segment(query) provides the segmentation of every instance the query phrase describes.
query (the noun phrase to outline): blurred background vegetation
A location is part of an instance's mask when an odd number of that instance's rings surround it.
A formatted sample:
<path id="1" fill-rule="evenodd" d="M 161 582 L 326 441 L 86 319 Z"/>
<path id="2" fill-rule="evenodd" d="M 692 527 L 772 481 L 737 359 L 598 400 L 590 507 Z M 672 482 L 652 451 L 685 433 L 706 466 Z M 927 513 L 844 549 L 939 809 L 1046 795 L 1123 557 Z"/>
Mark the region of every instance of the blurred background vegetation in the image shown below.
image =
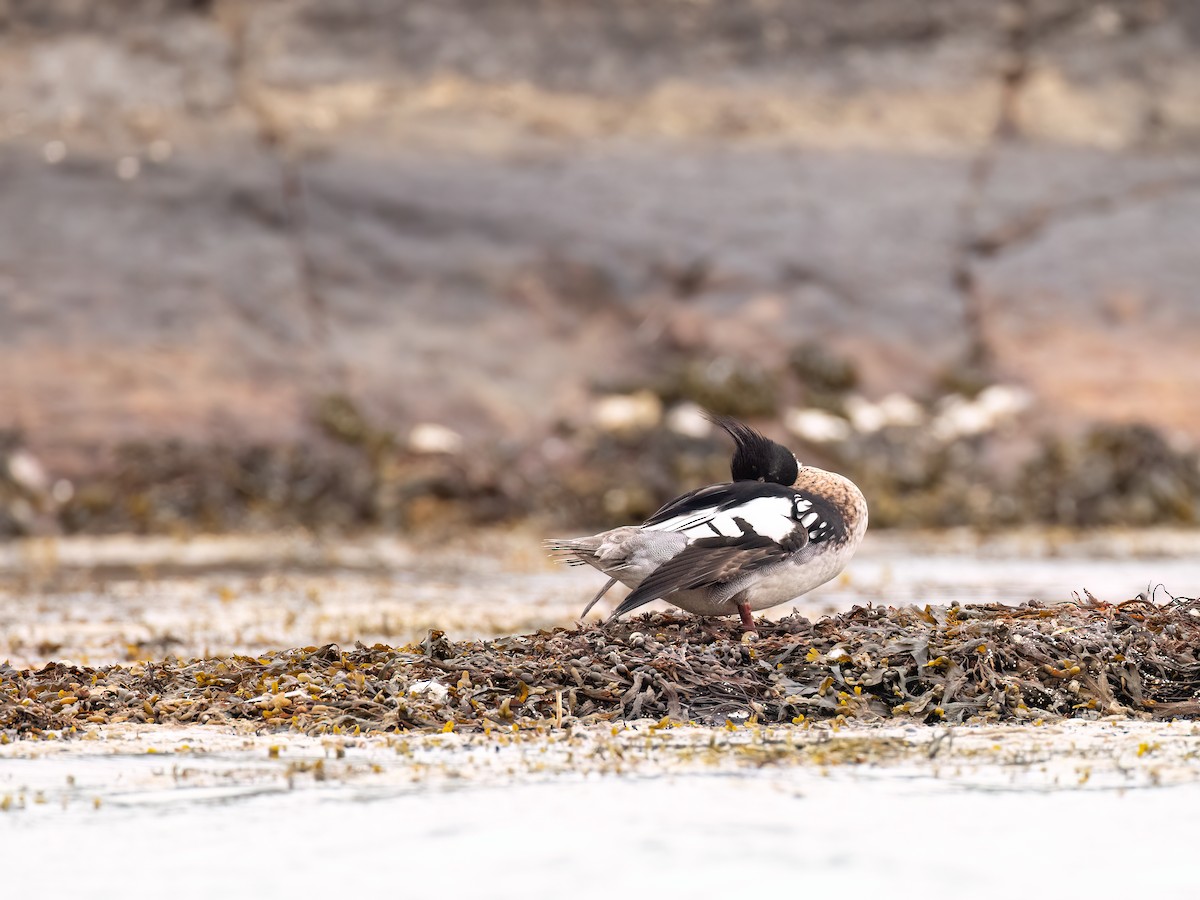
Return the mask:
<path id="1" fill-rule="evenodd" d="M 1200 5 L 1184 0 L 809 0 L 717 3 L 692 0 L 323 0 L 0 0 L 0 536 L 121 531 L 440 529 L 499 523 L 593 526 L 636 520 L 679 491 L 725 477 L 729 450 L 698 415 L 701 407 L 746 418 L 794 448 L 803 460 L 849 472 L 864 487 L 877 526 L 1195 524 L 1200 518 L 1200 361 Z"/>

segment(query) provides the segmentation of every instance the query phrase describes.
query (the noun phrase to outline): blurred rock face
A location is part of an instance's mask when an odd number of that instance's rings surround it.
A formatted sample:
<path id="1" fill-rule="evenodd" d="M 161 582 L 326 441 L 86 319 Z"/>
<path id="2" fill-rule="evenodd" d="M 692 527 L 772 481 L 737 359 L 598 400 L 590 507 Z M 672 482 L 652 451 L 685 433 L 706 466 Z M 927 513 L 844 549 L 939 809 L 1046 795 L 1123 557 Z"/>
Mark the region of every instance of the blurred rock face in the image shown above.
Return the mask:
<path id="1" fill-rule="evenodd" d="M 445 2 L 146 1 L 118 4 L 0 1 L 0 427 L 20 427 L 42 465 L 73 475 L 96 466 L 99 451 L 132 441 L 280 445 L 323 440 L 322 398 L 344 395 L 397 434 L 436 425 L 469 447 L 500 438 L 531 444 L 563 419 L 581 426 L 593 415 L 587 397 L 650 386 L 667 402 L 733 403 L 748 415 L 772 416 L 795 404 L 770 373 L 795 369 L 811 395 L 825 376 L 794 352 L 815 345 L 853 363 L 862 397 L 936 396 L 949 376 L 1020 385 L 1034 400 L 1028 428 L 1139 421 L 1197 440 L 1200 318 L 1200 20 L 1190 2 L 1036 0 L 1008 3 L 815 0 L 780 4 Z"/>

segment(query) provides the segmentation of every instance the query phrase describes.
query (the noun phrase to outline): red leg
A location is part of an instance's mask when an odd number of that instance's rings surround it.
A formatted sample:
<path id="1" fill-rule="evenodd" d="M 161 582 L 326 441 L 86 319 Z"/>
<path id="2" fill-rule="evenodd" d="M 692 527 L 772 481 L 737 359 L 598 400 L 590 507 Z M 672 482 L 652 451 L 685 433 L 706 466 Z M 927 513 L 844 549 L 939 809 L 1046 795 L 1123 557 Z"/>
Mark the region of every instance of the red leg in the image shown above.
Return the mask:
<path id="1" fill-rule="evenodd" d="M 744 632 L 755 634 L 756 630 L 750 608 L 745 602 L 739 602 L 737 606 Z"/>

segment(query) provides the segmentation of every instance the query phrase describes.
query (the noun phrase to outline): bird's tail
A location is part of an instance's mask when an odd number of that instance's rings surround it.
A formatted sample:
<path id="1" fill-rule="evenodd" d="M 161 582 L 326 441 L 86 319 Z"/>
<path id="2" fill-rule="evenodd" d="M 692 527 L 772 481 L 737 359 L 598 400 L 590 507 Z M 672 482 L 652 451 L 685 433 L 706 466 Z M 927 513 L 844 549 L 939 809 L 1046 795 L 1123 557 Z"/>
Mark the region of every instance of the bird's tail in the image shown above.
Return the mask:
<path id="1" fill-rule="evenodd" d="M 558 561 L 570 566 L 589 565 L 595 565 L 600 541 L 595 537 L 570 539 L 550 539 L 543 541 L 544 548 Z"/>
<path id="2" fill-rule="evenodd" d="M 552 539 L 543 541 L 543 545 L 555 559 L 571 566 L 590 565 L 600 568 L 597 552 L 602 543 L 601 535 L 583 538 L 569 539 Z M 608 581 L 586 605 L 579 617 L 581 621 L 598 601 L 616 584 L 618 578 L 610 577 Z"/>

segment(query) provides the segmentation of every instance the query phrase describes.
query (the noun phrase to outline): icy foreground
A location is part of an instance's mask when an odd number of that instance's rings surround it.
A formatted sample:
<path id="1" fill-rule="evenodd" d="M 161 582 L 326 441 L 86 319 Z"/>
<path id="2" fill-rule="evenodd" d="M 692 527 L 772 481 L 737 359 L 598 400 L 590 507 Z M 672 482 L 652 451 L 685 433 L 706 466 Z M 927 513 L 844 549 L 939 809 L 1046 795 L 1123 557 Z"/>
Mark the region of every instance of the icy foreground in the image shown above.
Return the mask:
<path id="1" fill-rule="evenodd" d="M 802 889 L 881 888 L 924 879 L 980 897 L 1007 897 L 1015 886 L 1109 896 L 1138 888 L 1166 898 L 1192 896 L 1195 872 L 1186 863 L 1199 823 L 1200 729 L 1190 723 L 1074 722 L 1043 726 L 968 727 L 657 729 L 645 721 L 625 728 L 549 733 L 319 739 L 293 735 L 249 736 L 228 729 L 109 726 L 92 741 L 13 743 L 0 749 L 0 837 L 9 860 L 68 858 L 92 897 L 131 896 L 167 884 L 175 898 L 208 897 L 221 888 L 259 897 L 282 897 L 352 882 L 357 890 L 434 891 L 455 897 L 483 878 L 495 897 L 608 896 L 622 884 L 670 896 L 701 895 L 730 883 Z M 37 864 L 9 870 L 16 887 L 35 887 L 46 875 Z"/>

